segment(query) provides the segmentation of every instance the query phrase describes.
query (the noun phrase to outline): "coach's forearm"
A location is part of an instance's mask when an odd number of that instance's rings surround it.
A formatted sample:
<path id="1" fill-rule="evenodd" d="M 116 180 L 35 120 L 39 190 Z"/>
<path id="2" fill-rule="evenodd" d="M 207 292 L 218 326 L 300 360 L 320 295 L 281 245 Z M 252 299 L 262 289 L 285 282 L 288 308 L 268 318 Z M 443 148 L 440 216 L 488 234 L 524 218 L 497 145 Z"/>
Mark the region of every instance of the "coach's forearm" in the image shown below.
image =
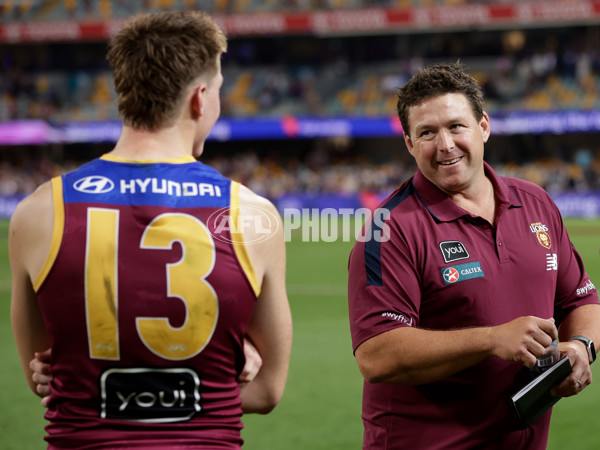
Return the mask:
<path id="1" fill-rule="evenodd" d="M 559 334 L 552 319 L 544 319 L 532 316 L 517 318 L 507 323 L 491 327 L 470 328 L 446 331 L 434 331 L 408 327 L 398 328 L 378 335 L 364 342 L 357 348 L 355 353 L 361 372 L 367 381 L 375 383 L 399 383 L 413 385 L 434 382 L 473 366 L 492 356 L 496 356 L 507 361 L 517 361 L 531 368 L 535 364 L 537 356 L 544 354 L 545 350 Z"/>
<path id="2" fill-rule="evenodd" d="M 577 308 L 567 315 L 560 325 L 559 332 L 561 341 L 565 341 L 576 335 L 583 335 L 594 341 L 596 349 L 600 350 L 600 304 L 589 304 Z"/>
<path id="3" fill-rule="evenodd" d="M 431 331 L 407 327 L 395 329 L 371 338 L 359 346 L 355 353 L 360 370 L 366 380 L 372 383 L 395 383 L 413 385 L 423 384 L 437 381 L 481 362 L 492 354 L 488 327 L 449 331 Z"/>

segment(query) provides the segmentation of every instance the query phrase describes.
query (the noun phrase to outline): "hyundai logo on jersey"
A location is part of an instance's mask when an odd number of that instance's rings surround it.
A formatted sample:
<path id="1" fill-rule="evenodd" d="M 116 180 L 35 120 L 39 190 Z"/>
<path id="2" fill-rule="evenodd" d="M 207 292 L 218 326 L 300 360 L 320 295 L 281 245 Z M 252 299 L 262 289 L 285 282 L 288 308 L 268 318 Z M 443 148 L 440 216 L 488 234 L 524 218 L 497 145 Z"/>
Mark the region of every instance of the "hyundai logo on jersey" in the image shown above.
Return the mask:
<path id="1" fill-rule="evenodd" d="M 102 176 L 93 175 L 77 180 L 73 185 L 74 189 L 83 193 L 98 194 L 109 192 L 114 189 L 114 185 L 113 181 L 106 177 Z"/>

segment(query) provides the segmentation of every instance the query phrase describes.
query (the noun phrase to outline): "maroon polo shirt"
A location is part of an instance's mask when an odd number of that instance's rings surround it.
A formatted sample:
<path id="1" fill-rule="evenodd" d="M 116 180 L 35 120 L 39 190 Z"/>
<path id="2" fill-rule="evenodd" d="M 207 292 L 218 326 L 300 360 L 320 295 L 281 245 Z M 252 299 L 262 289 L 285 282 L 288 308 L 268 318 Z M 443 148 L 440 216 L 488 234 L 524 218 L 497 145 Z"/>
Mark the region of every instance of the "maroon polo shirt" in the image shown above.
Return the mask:
<path id="1" fill-rule="evenodd" d="M 484 170 L 493 183 L 497 198 L 496 227 L 462 209 L 419 172 L 383 202 L 352 251 L 349 263 L 349 310 L 353 349 L 378 334 L 400 327 L 410 326 L 438 330 L 498 325 L 528 314 L 544 318 L 554 317 L 558 324 L 572 309 L 585 304 L 598 303 L 598 294 L 585 271 L 581 258 L 571 243 L 557 207 L 546 192 L 538 186 L 523 180 L 500 177 L 486 164 Z M 418 448 L 423 449 L 469 448 L 480 445 L 516 449 L 546 449 L 550 412 L 526 430 L 518 430 L 508 400 L 525 382 L 525 370 L 520 363 L 508 362 L 494 357 L 438 382 L 415 386 L 365 383 L 363 395 L 364 449 Z"/>

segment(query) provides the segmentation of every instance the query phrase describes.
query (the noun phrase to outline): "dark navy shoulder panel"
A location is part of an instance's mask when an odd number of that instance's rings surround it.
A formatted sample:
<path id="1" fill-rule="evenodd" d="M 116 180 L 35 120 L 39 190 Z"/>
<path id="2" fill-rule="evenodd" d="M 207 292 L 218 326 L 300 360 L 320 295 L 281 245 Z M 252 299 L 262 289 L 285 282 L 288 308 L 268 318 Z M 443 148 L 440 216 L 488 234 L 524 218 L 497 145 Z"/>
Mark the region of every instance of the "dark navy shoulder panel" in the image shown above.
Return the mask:
<path id="1" fill-rule="evenodd" d="M 415 193 L 412 178 L 379 208 L 374 212 L 374 216 L 370 226 L 370 230 L 366 235 L 368 238 L 365 244 L 365 267 L 367 278 L 367 286 L 383 286 L 381 260 L 381 237 L 383 233 L 382 227 L 390 212 L 408 198 Z"/>

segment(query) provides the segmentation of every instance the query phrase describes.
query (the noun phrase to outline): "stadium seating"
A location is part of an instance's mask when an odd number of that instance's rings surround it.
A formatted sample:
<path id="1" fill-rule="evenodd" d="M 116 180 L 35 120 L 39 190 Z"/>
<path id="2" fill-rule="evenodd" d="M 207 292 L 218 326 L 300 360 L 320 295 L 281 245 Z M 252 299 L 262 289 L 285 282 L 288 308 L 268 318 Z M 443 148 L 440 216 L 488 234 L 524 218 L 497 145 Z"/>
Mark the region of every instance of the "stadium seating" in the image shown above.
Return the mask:
<path id="1" fill-rule="evenodd" d="M 597 50 L 598 33 L 595 25 L 572 26 L 567 29 L 463 30 L 459 33 L 423 32 L 415 35 L 390 33 L 377 39 L 300 37 L 292 46 L 289 36 L 274 40 L 254 36 L 230 39 L 230 49 L 223 61 L 222 116 L 226 118 L 301 116 L 341 117 L 356 116 L 378 117 L 395 115 L 395 89 L 406 81 L 416 66 L 443 60 L 461 60 L 484 87 L 487 111 L 491 113 L 518 111 L 582 111 L 600 110 L 600 55 Z M 0 47 L 0 122 L 25 119 L 41 119 L 54 122 L 118 120 L 114 90 L 105 58 L 105 42 L 53 43 L 8 44 Z M 141 11 L 201 9 L 217 15 L 271 12 L 339 11 L 366 8 L 404 8 L 450 6 L 484 3 L 524 3 L 517 0 L 125 0 L 9 0 L 0 3 L 0 25 L 60 21 L 79 22 L 121 19 Z M 348 157 L 338 160 L 319 154 L 316 144 L 310 144 L 305 155 L 280 155 L 276 158 L 252 151 L 240 155 L 235 165 L 216 157 L 208 157 L 211 164 L 269 197 L 277 198 L 291 191 L 326 193 L 386 192 L 404 180 L 411 169 L 406 162 L 367 160 Z M 587 150 L 582 144 L 573 144 L 566 155 L 534 156 L 528 161 L 494 165 L 500 173 L 529 179 L 551 190 L 600 190 L 600 159 L 597 148 L 592 148 L 589 164 L 580 164 L 573 155 Z M 0 195 L 22 195 L 47 178 L 70 168 L 72 164 L 56 164 L 51 156 L 6 149 L 0 153 Z M 288 52 L 272 46 L 270 41 L 279 41 Z M 311 158 L 322 162 L 320 166 L 310 163 Z"/>
<path id="2" fill-rule="evenodd" d="M 222 91 L 224 117 L 300 115 L 335 116 L 382 116 L 394 114 L 394 90 L 409 74 L 392 71 L 390 62 L 382 62 L 357 71 L 331 74 L 330 68 L 306 67 L 301 75 L 295 70 L 280 65 L 245 68 L 223 66 L 225 82 Z M 76 119 L 97 120 L 118 118 L 113 106 L 115 95 L 108 70 L 59 72 L 51 68 L 28 71 L 25 81 L 19 68 L 4 66 L 3 80 L 0 84 L 0 120 L 41 118 L 59 120 Z M 487 109 L 491 112 L 506 110 L 582 110 L 600 109 L 600 78 L 594 70 L 578 76 L 552 72 L 540 80 L 532 75 L 521 75 L 529 61 L 525 59 L 514 66 L 508 74 L 497 75 L 494 64 L 485 72 L 476 72 L 477 77 L 483 80 L 487 93 Z M 462 62 L 468 66 L 479 66 L 478 58 L 463 58 Z"/>
<path id="3" fill-rule="evenodd" d="M 85 0 L 81 1 L 71 0 L 7 0 L 0 3 L 0 23 L 17 20 L 24 21 L 73 20 L 90 20 L 123 18 L 139 12 L 167 10 L 185 10 L 192 9 L 203 10 L 212 14 L 238 14 L 260 12 L 298 12 L 314 10 L 343 10 L 369 8 L 406 8 L 440 6 L 451 6 L 488 3 L 522 3 L 522 0 Z"/>

